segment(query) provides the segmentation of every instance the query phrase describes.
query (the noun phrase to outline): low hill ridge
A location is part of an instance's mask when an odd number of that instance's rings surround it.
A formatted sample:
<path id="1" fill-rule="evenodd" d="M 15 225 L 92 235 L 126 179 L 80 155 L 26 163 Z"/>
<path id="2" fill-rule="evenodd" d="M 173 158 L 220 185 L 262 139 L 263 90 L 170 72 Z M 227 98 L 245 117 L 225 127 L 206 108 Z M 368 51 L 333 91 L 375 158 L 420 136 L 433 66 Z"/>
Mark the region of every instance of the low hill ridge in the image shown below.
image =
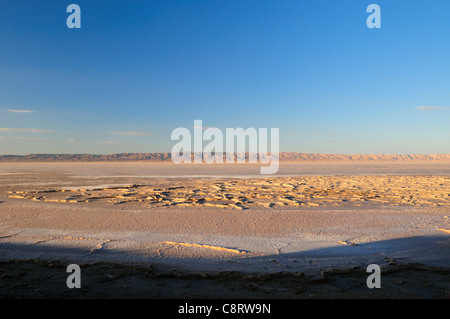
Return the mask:
<path id="1" fill-rule="evenodd" d="M 375 161 L 388 162 L 412 162 L 416 161 L 437 162 L 450 162 L 450 154 L 330 154 L 308 153 L 284 152 L 280 154 L 280 161 L 285 162 L 371 162 Z M 123 161 L 143 161 L 166 162 L 171 162 L 171 153 L 118 153 L 116 154 L 41 154 L 17 155 L 0 155 L 0 162 L 78 162 Z M 249 155 L 247 152 L 244 156 L 248 159 Z"/>

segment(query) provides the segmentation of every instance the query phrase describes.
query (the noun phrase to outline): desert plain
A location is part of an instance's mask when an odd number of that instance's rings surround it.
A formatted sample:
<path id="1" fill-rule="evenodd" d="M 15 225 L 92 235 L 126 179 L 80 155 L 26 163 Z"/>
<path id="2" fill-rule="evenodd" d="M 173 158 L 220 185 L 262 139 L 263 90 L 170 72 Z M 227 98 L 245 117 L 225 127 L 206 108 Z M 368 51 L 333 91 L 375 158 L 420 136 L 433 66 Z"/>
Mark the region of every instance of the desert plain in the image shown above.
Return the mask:
<path id="1" fill-rule="evenodd" d="M 277 175 L 259 175 L 259 165 L 241 164 L 175 164 L 168 162 L 137 161 L 115 162 L 0 162 L 0 296 L 4 298 L 30 298 L 63 297 L 85 298 L 108 297 L 177 298 L 384 298 L 449 298 L 450 292 L 450 161 L 358 161 L 326 162 L 282 161 Z M 82 290 L 67 289 L 65 268 L 70 264 L 79 264 L 82 270 Z M 371 264 L 380 265 L 382 272 L 382 289 L 368 289 L 366 267 Z"/>

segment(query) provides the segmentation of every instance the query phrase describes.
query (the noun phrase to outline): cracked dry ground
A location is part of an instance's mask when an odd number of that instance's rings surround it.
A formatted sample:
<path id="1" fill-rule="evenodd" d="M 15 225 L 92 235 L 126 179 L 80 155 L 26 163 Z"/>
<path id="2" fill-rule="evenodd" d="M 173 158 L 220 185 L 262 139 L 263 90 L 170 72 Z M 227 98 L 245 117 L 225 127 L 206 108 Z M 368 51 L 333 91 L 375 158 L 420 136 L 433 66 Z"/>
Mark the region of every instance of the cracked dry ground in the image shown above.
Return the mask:
<path id="1" fill-rule="evenodd" d="M 289 177 L 250 179 L 219 179 L 200 180 L 190 179 L 182 180 L 160 179 L 151 181 L 147 184 L 102 188 L 91 187 L 77 188 L 59 188 L 49 189 L 42 186 L 31 190 L 19 189 L 8 191 L 8 197 L 12 198 L 48 202 L 77 203 L 97 203 L 115 205 L 128 203 L 140 207 L 167 207 L 172 206 L 195 207 L 213 207 L 233 209 L 249 209 L 258 207 L 275 208 L 284 208 L 304 206 L 321 206 L 326 207 L 351 205 L 358 206 L 373 204 L 394 206 L 407 205 L 436 207 L 441 206 L 450 206 L 450 176 L 376 176 L 323 176 Z"/>

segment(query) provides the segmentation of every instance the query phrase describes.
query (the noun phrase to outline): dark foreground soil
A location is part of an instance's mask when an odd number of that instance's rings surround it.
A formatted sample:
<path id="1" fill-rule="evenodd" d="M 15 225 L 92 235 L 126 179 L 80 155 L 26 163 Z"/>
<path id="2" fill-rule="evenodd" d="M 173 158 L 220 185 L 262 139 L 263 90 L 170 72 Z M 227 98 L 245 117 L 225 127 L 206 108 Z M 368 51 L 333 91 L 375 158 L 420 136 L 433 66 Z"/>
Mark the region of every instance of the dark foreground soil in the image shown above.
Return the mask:
<path id="1" fill-rule="evenodd" d="M 450 269 L 427 267 L 415 264 L 399 265 L 392 265 L 382 271 L 380 289 L 369 289 L 366 284 L 368 273 L 358 268 L 347 271 L 324 272 L 321 276 L 312 278 L 299 273 L 279 273 L 263 275 L 259 274 L 249 275 L 232 272 L 223 272 L 215 274 L 184 274 L 174 270 L 169 271 L 157 270 L 150 266 L 146 267 L 104 263 L 81 265 L 81 288 L 69 289 L 66 284 L 67 277 L 71 274 L 66 272 L 66 266 L 57 261 L 28 260 L 0 262 L 0 298 L 18 298 L 33 299 L 37 298 L 100 299 L 118 298 L 179 299 L 235 298 L 256 299 L 302 299 L 319 298 L 334 299 L 359 298 L 363 299 L 378 298 L 425 299 L 450 299 Z"/>

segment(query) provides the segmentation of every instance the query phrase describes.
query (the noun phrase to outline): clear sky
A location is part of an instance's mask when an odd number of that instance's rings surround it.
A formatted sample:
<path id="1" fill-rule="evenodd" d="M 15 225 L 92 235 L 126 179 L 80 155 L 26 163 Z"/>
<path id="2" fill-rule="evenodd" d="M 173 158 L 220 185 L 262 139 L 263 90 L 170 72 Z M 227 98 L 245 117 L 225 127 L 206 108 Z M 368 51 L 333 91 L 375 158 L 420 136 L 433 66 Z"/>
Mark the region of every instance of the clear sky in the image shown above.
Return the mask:
<path id="1" fill-rule="evenodd" d="M 171 131 L 178 127 L 192 127 L 195 119 L 203 119 L 203 125 L 223 129 L 230 127 L 280 128 L 280 151 L 327 153 L 450 153 L 450 1 L 446 0 L 370 0 L 303 0 L 217 0 L 161 1 L 42 0 L 38 1 L 6 0 L 0 2 L 0 154 L 65 153 L 169 152 L 176 142 L 170 140 Z M 66 27 L 67 5 L 75 3 L 81 7 L 81 29 L 70 29 Z M 366 7 L 372 3 L 381 6 L 381 29 L 368 29 Z"/>

